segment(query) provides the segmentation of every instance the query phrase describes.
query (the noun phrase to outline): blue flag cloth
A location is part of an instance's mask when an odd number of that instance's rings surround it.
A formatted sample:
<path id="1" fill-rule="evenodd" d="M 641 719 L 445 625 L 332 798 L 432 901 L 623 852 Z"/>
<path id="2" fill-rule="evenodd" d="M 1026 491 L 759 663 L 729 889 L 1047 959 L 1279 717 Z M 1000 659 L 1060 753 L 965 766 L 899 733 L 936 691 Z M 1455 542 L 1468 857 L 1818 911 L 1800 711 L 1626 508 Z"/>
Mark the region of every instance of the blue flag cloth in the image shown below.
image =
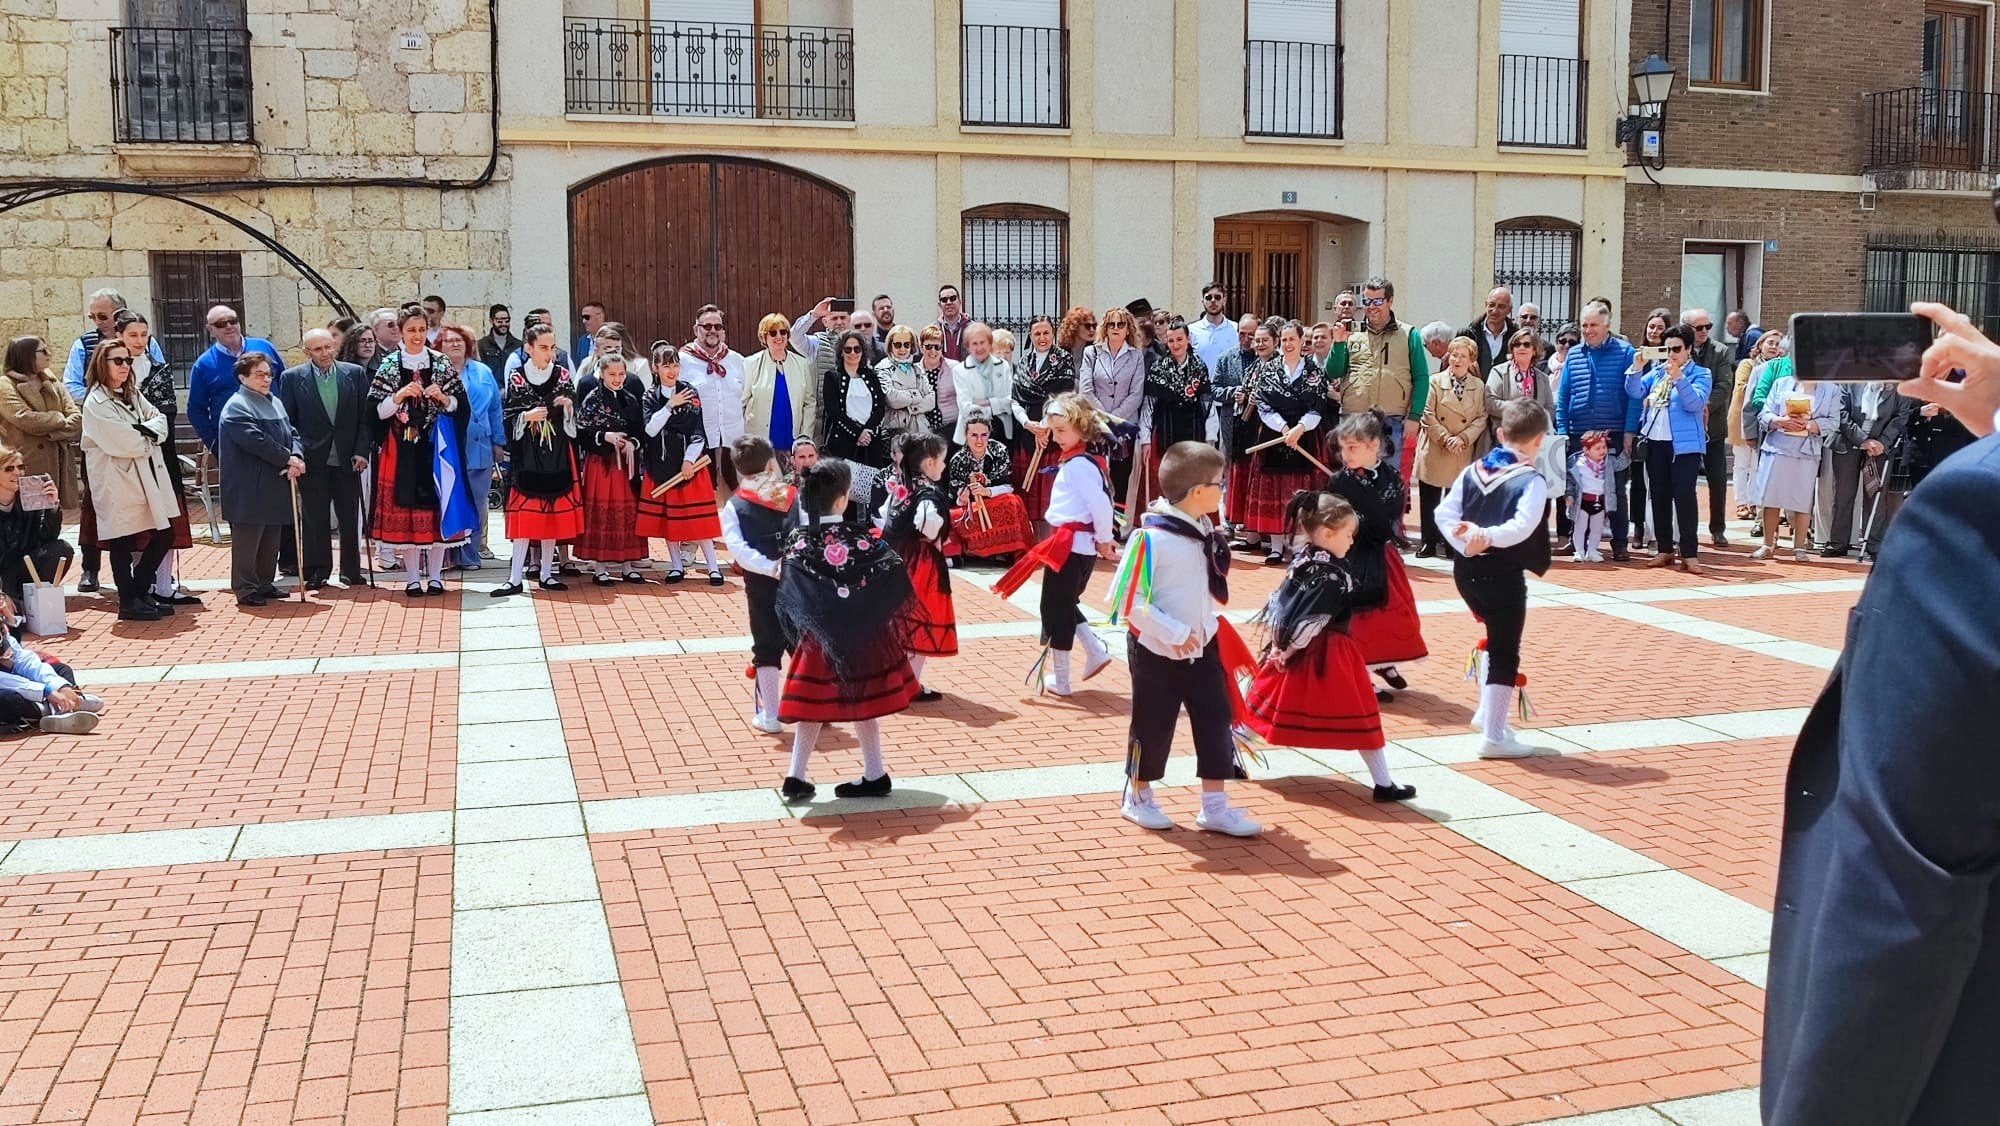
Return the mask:
<path id="1" fill-rule="evenodd" d="M 433 440 L 434 448 L 433 473 L 440 502 L 440 541 L 446 543 L 463 540 L 472 533 L 479 515 L 467 492 L 464 481 L 463 463 L 455 427 L 448 416 L 439 415 L 433 423 Z"/>

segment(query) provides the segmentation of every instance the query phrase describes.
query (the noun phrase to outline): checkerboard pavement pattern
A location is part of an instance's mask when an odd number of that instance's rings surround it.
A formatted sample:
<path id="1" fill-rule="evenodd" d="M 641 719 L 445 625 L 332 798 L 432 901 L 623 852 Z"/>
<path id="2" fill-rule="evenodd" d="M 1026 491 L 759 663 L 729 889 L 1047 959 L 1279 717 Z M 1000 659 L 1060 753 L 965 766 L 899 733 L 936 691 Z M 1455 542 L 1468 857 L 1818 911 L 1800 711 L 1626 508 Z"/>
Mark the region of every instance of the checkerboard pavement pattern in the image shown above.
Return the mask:
<path id="1" fill-rule="evenodd" d="M 678 1123 L 1285 1122 L 1493 1124 L 1568 1120 L 1592 1126 L 1754 1122 L 1763 973 L 1784 763 L 1867 573 L 1853 564 L 1750 560 L 1742 529 L 1702 576 L 1563 561 L 1534 586 L 1526 653 L 1536 759 L 1477 762 L 1464 655 L 1479 635 L 1442 566 L 1411 564 L 1431 652 L 1384 714 L 1394 768 L 1421 791 L 1409 806 L 1375 806 L 1355 755 L 1273 748 L 1234 795 L 1268 830 L 1252 842 L 1194 832 L 1190 765 L 1178 755 L 1162 801 L 1184 827 L 1152 835 L 1115 817 L 1130 681 L 1122 660 L 1063 701 L 1023 683 L 1039 651 L 1032 590 L 1001 601 L 987 569 L 956 574 L 962 653 L 926 669 L 945 700 L 884 721 L 895 798 L 783 807 L 774 796 L 790 741 L 753 732 L 741 583 L 592 587 L 490 600 L 496 569 L 459 576 L 449 597 L 406 601 L 398 583 L 240 612 L 223 591 L 165 623 L 115 623 L 107 598 L 71 597 L 69 637 L 41 640 L 111 701 L 95 734 L 0 740 L 0 1123 Z M 1281 575 L 1238 554 L 1231 616 L 1246 622 Z M 821 786 L 858 770 L 852 734 L 830 729 L 814 762 Z M 224 549 L 196 547 L 184 567 L 205 591 L 227 570 Z M 1086 601 L 1101 615 L 1111 571 L 1101 566 Z"/>

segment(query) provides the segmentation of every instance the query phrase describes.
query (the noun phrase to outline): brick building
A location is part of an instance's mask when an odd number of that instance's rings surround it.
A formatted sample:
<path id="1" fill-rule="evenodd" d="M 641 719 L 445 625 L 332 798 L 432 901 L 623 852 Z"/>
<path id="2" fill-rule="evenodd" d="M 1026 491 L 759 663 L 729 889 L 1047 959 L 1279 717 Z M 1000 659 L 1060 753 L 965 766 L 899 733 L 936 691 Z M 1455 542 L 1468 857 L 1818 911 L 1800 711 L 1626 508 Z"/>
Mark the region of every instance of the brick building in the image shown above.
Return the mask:
<path id="1" fill-rule="evenodd" d="M 1676 69 L 1663 142 L 1664 169 L 1628 168 L 1623 292 L 1616 316 L 1622 331 L 1637 334 L 1651 307 L 1708 306 L 1719 324 L 1726 309 L 1743 308 L 1764 325 L 1779 326 L 1795 311 L 1899 309 L 1918 297 L 1944 299 L 2000 327 L 2000 273 L 2000 241 L 1986 193 L 2000 161 L 1991 78 L 1992 6 L 1920 0 L 1881 0 L 1858 30 L 1853 5 L 1834 0 L 1636 0 L 1631 10 L 1631 66 L 1657 52 Z"/>

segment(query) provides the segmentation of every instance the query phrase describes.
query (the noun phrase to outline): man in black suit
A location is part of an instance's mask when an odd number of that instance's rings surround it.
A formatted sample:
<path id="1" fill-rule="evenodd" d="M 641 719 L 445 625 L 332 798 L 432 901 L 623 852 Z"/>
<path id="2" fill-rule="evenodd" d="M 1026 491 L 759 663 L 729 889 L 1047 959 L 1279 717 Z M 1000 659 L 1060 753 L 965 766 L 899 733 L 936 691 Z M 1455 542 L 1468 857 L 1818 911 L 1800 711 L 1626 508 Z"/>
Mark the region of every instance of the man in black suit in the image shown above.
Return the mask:
<path id="1" fill-rule="evenodd" d="M 1945 407 L 1980 439 L 1931 471 L 1906 502 L 1849 623 L 1846 649 L 1800 735 L 1790 767 L 1766 1003 L 1762 1107 L 1766 1126 L 1949 1126 L 1993 1120 L 2000 1089 L 1993 1048 L 2000 1038 L 2000 768 L 1994 756 L 1993 690 L 2000 681 L 2000 630 L 1990 599 L 2000 584 L 2000 437 L 1992 436 L 2000 403 L 2000 350 L 1949 308 L 1921 303 L 1913 308 L 1946 330 L 1925 354 L 1922 375 L 1898 390 Z M 1956 368 L 1967 373 L 1959 385 L 1942 378 Z"/>
<path id="2" fill-rule="evenodd" d="M 307 469 L 299 482 L 305 556 L 301 575 L 309 589 L 321 589 L 329 579 L 332 565 L 330 517 L 339 520 L 341 581 L 349 585 L 361 584 L 359 503 L 362 471 L 366 469 L 370 444 L 367 406 L 368 376 L 360 366 L 336 360 L 337 342 L 329 331 L 314 328 L 302 338 L 309 362 L 284 370 L 275 390 L 300 438 Z"/>

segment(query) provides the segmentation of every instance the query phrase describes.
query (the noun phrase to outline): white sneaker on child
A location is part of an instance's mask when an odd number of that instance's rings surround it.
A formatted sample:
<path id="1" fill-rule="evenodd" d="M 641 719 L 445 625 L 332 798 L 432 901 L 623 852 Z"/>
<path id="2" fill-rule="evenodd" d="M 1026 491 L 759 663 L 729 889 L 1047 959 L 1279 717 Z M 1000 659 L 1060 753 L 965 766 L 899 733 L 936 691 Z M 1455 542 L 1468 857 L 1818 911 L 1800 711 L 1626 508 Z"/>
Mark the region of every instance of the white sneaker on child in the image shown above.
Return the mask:
<path id="1" fill-rule="evenodd" d="M 79 710 L 90 713 L 99 714 L 104 710 L 105 703 L 102 697 L 91 693 L 82 693 Z"/>
<path id="2" fill-rule="evenodd" d="M 1587 554 L 1587 561 L 1594 563 L 1603 563 L 1605 560 L 1601 550 L 1593 549 Z"/>
<path id="3" fill-rule="evenodd" d="M 767 734 L 781 734 L 783 730 L 783 723 L 775 717 L 767 717 L 760 714 L 753 714 L 751 725 L 755 730 Z"/>
<path id="4" fill-rule="evenodd" d="M 1261 835 L 1262 827 L 1237 808 L 1229 805 L 1218 814 L 1212 816 L 1205 808 L 1196 818 L 1196 826 L 1202 830 L 1240 837 L 1255 837 Z"/>
<path id="5" fill-rule="evenodd" d="M 1580 551 L 1575 551 L 1572 555 L 1572 562 L 1581 563 L 1588 561 L 1588 553 Z"/>
<path id="6" fill-rule="evenodd" d="M 1135 793 L 1124 801 L 1121 808 L 1121 815 L 1126 819 L 1149 830 L 1168 830 L 1175 827 L 1174 821 L 1158 807 L 1150 794 L 1142 799 Z"/>
<path id="7" fill-rule="evenodd" d="M 1480 759 L 1514 759 L 1534 756 L 1539 748 L 1521 743 L 1510 730 L 1503 741 L 1482 740 L 1479 755 Z"/>
<path id="8" fill-rule="evenodd" d="M 99 722 L 97 715 L 86 711 L 73 711 L 68 713 L 44 716 L 39 722 L 40 730 L 47 733 L 84 734 L 93 730 Z"/>

